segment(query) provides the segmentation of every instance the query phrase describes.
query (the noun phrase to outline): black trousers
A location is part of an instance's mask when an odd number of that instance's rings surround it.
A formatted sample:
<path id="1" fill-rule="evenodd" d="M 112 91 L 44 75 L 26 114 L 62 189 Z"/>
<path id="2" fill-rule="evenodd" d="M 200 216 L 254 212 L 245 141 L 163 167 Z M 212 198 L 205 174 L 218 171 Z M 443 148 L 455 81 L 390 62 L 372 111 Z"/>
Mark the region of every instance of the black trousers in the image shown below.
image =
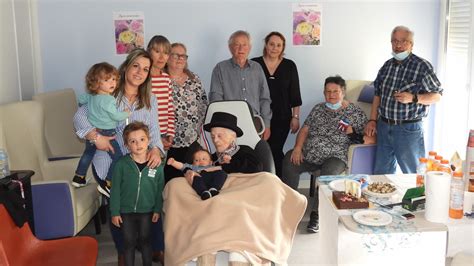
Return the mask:
<path id="1" fill-rule="evenodd" d="M 143 265 L 146 266 L 152 266 L 152 252 L 151 239 L 152 213 L 122 213 L 121 215 L 123 223 L 122 222 L 121 226 L 124 242 L 124 250 L 125 266 L 133 266 L 135 259 L 135 250 L 137 246 L 137 239 L 141 249 Z"/>
<path id="2" fill-rule="evenodd" d="M 200 176 L 195 176 L 193 180 L 192 186 L 199 196 L 205 191 L 210 189 L 211 188 L 215 188 L 218 192 L 221 189 L 227 177 L 227 173 L 222 170 L 218 170 L 218 171 L 209 172 L 201 171 Z"/>
<path id="3" fill-rule="evenodd" d="M 276 117 L 271 119 L 271 134 L 268 140 L 272 153 L 274 161 L 276 173 L 277 176 L 282 177 L 282 162 L 284 157 L 283 148 L 289 133 L 290 127 L 291 117 L 287 118 Z"/>

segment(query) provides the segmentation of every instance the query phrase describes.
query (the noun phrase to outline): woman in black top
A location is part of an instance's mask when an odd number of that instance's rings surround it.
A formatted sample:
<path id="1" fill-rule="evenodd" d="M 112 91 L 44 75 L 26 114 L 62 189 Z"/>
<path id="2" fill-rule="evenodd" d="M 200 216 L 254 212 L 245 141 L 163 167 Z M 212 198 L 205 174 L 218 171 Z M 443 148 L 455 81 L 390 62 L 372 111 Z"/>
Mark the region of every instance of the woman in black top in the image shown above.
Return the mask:
<path id="1" fill-rule="evenodd" d="M 300 89 L 297 68 L 294 62 L 283 57 L 286 42 L 284 36 L 278 32 L 271 32 L 265 38 L 265 46 L 263 52 L 263 56 L 251 59 L 260 64 L 264 71 L 270 91 L 271 101 L 272 99 L 271 108 L 273 113 L 271 121 L 271 126 L 272 132 L 268 141 L 271 148 L 275 164 L 276 174 L 281 178 L 282 162 L 284 155 L 283 148 L 290 130 L 293 134 L 297 132 L 300 126 L 299 121 L 301 101 Z"/>

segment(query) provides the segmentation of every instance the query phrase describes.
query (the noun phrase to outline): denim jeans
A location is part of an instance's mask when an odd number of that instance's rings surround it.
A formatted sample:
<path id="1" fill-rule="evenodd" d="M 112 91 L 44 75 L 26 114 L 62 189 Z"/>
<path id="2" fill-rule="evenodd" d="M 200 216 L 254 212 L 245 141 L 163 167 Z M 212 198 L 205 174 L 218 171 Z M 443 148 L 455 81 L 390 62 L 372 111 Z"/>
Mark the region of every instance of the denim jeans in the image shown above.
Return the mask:
<path id="1" fill-rule="evenodd" d="M 375 165 L 374 170 L 374 174 L 394 174 L 396 171 L 397 162 L 403 172 L 404 173 L 416 173 L 419 158 L 425 156 L 425 149 L 422 122 L 409 123 L 398 125 L 391 125 L 379 119 L 377 123 L 377 145 Z"/>
<path id="2" fill-rule="evenodd" d="M 151 230 L 152 222 L 152 213 L 121 213 L 122 221 L 121 227 L 123 235 L 124 245 L 124 251 L 125 265 L 134 265 L 135 257 L 135 250 L 138 244 L 141 249 L 143 265 L 146 266 L 151 266 L 152 264 Z"/>
<path id="3" fill-rule="evenodd" d="M 333 157 L 326 159 L 323 163 L 319 165 L 308 162 L 304 160 L 300 165 L 295 165 L 290 161 L 292 150 L 289 150 L 286 154 L 283 160 L 282 179 L 283 182 L 295 190 L 297 190 L 299 183 L 300 178 L 300 174 L 307 172 L 311 173 L 315 171 L 320 170 L 320 175 L 337 175 L 343 172 L 346 168 L 346 164 L 341 160 L 337 158 Z M 318 190 L 316 189 L 312 211 L 318 212 L 319 203 L 318 194 Z"/>
<path id="4" fill-rule="evenodd" d="M 81 176 L 85 176 L 88 169 L 91 163 L 97 149 L 95 145 L 89 141 L 86 140 L 85 149 L 81 157 L 76 170 L 75 174 Z M 117 141 L 114 139 L 110 141 L 110 143 L 114 149 L 114 153 L 109 151 L 108 153 L 112 160 L 112 163 L 108 171 L 106 178 L 108 180 L 112 180 L 112 172 L 116 161 L 123 155 L 121 151 L 120 147 Z M 102 129 L 97 129 L 97 132 L 104 136 L 116 136 L 116 129 L 110 129 L 106 130 Z"/>

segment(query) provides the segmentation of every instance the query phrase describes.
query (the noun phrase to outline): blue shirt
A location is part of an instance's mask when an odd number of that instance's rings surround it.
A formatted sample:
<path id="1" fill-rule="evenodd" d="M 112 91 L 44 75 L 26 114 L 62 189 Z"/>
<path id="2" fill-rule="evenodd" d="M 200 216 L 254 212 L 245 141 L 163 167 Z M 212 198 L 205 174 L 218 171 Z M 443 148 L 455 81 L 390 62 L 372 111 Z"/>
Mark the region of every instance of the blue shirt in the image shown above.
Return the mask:
<path id="1" fill-rule="evenodd" d="M 209 97 L 209 101 L 212 102 L 223 100 L 245 100 L 251 107 L 254 115 L 260 115 L 263 119 L 266 127 L 269 128 L 272 115 L 270 107 L 271 102 L 269 89 L 267 83 L 264 73 L 261 67 L 258 63 L 248 59 L 243 69 L 231 58 L 217 64 L 213 70 L 212 75 Z"/>
<path id="2" fill-rule="evenodd" d="M 91 124 L 95 127 L 99 129 L 115 129 L 119 121 L 125 120 L 128 116 L 128 112 L 121 112 L 117 110 L 115 97 L 107 94 L 98 94 L 94 95 L 86 93 L 79 96 L 78 102 L 82 105 L 87 105 L 88 111 L 88 119 Z"/>
<path id="3" fill-rule="evenodd" d="M 145 105 L 142 109 L 137 109 L 138 101 L 136 101 L 131 105 L 126 97 L 122 97 L 122 100 L 117 105 L 119 110 L 123 111 L 128 108 L 130 111 L 130 115 L 128 119 L 119 123 L 116 129 L 117 132 L 116 139 L 121 149 L 123 155 L 129 153 L 128 149 L 125 147 L 123 137 L 123 130 L 128 123 L 135 121 L 141 121 L 149 127 L 150 135 L 150 147 L 159 147 L 161 154 L 164 154 L 160 131 L 158 123 L 158 111 L 157 113 L 158 106 L 156 98 L 152 95 L 150 96 L 151 109 L 147 109 Z M 76 130 L 76 134 L 79 138 L 83 138 L 95 128 L 89 122 L 87 118 L 88 111 L 87 106 L 84 105 L 79 108 L 74 117 L 74 126 Z M 96 169 L 98 175 L 101 179 L 105 179 L 105 177 L 112 161 L 109 155 L 105 151 L 97 150 L 93 159 L 93 164 Z"/>
<path id="4" fill-rule="evenodd" d="M 380 104 L 378 110 L 378 114 L 385 118 L 393 120 L 411 120 L 420 119 L 428 115 L 428 105 L 424 105 L 415 103 L 401 103 L 395 100 L 393 94 L 397 89 L 400 93 L 406 91 L 415 94 L 422 94 L 432 92 L 441 94 L 443 90 L 441 84 L 436 76 L 430 63 L 424 59 L 419 57 L 414 54 L 410 54 L 406 59 L 400 62 L 392 58 L 384 63 L 377 76 L 374 82 L 375 90 L 375 95 L 380 97 Z"/>

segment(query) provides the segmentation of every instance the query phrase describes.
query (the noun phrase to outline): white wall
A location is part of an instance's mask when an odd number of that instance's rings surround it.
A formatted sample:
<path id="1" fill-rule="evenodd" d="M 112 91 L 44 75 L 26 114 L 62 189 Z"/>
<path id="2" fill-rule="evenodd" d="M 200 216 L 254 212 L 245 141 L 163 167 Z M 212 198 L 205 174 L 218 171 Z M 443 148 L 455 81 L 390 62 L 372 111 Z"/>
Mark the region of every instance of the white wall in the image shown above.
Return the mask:
<path id="1" fill-rule="evenodd" d="M 335 1 L 321 1 L 323 12 L 322 46 L 315 48 L 291 47 L 291 2 L 273 0 L 243 1 L 194 1 L 190 0 L 172 1 L 124 1 L 104 0 L 100 1 L 60 0 L 38 0 L 38 9 L 43 75 L 43 87 L 46 92 L 72 86 L 78 93 L 83 91 L 83 78 L 88 68 L 93 64 L 100 61 L 107 61 L 118 66 L 126 57 L 114 55 L 114 32 L 112 18 L 112 11 L 143 11 L 145 15 L 145 28 L 146 42 L 155 34 L 165 35 L 173 42 L 182 42 L 188 46 L 189 61 L 190 69 L 195 72 L 202 78 L 204 85 L 208 90 L 212 70 L 217 62 L 230 57 L 226 44 L 229 34 L 238 29 L 244 29 L 252 33 L 254 45 L 251 56 L 260 56 L 263 45 L 263 38 L 269 32 L 275 30 L 282 32 L 288 39 L 286 53 L 287 57 L 295 61 L 299 69 L 303 101 L 303 117 L 307 115 L 313 105 L 322 100 L 322 87 L 325 77 L 339 73 L 346 79 L 374 79 L 383 62 L 391 56 L 390 33 L 394 26 L 402 24 L 411 27 L 415 34 L 414 52 L 430 61 L 436 66 L 438 43 L 439 0 L 363 1 L 359 0 Z M 287 143 L 293 144 L 294 140 L 290 139 Z"/>

